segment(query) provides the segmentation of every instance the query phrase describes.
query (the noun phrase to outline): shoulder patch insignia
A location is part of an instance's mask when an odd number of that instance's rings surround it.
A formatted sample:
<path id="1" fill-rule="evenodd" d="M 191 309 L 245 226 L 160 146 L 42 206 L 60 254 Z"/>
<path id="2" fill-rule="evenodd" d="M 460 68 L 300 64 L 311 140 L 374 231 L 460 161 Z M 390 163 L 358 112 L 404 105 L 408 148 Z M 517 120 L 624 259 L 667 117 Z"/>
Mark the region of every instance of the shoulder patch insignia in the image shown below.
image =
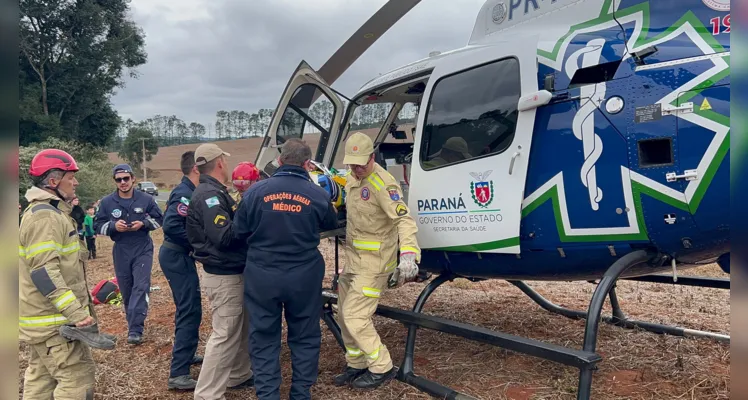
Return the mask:
<path id="1" fill-rule="evenodd" d="M 176 208 L 178 215 L 183 216 L 181 217 L 186 217 L 188 212 L 188 206 L 183 203 L 179 203 Z"/>
<path id="2" fill-rule="evenodd" d="M 190 199 L 183 197 L 180 198 L 180 203 L 182 203 L 186 205 L 189 205 L 190 201 Z"/>
<path id="3" fill-rule="evenodd" d="M 214 219 L 214 224 L 217 226 L 221 227 L 225 225 L 226 221 L 226 217 L 223 215 L 218 214 Z"/>
<path id="4" fill-rule="evenodd" d="M 220 204 L 220 202 L 217 196 L 213 196 L 213 197 L 206 199 L 205 201 L 209 208 L 213 208 L 212 207 Z"/>
<path id="5" fill-rule="evenodd" d="M 362 200 L 366 201 L 368 200 L 370 196 L 370 192 L 368 188 L 369 187 L 364 187 L 361 189 L 361 193 L 360 195 Z"/>
<path id="6" fill-rule="evenodd" d="M 407 207 L 403 204 L 398 204 L 395 211 L 396 211 L 396 215 L 401 216 L 408 214 L 408 212 Z"/>
<path id="7" fill-rule="evenodd" d="M 393 185 L 389 185 L 391 186 L 387 186 L 386 190 L 388 193 L 390 198 L 394 201 L 399 201 L 401 197 L 400 196 L 397 186 Z"/>

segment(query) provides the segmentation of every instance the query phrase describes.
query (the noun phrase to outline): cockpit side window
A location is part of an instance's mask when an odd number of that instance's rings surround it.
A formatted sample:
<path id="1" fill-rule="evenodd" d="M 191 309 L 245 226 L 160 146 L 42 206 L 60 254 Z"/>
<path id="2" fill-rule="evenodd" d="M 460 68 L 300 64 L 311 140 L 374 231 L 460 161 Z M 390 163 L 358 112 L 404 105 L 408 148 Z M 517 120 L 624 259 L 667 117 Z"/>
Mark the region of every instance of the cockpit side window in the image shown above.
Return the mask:
<path id="1" fill-rule="evenodd" d="M 327 133 L 331 130 L 335 113 L 335 105 L 327 95 L 314 84 L 304 84 L 297 89 L 283 115 L 276 132 L 277 142 L 281 144 L 292 138 L 301 138 L 306 134 L 306 140 L 314 152 L 319 140 L 320 134 Z"/>
<path id="2" fill-rule="evenodd" d="M 453 164 L 480 157 L 502 153 L 511 145 L 515 133 L 518 115 L 517 107 L 521 92 L 519 68 L 519 61 L 515 58 L 506 58 L 443 77 L 435 84 L 427 107 L 420 151 L 421 166 L 425 170 L 435 169 L 444 165 Z"/>

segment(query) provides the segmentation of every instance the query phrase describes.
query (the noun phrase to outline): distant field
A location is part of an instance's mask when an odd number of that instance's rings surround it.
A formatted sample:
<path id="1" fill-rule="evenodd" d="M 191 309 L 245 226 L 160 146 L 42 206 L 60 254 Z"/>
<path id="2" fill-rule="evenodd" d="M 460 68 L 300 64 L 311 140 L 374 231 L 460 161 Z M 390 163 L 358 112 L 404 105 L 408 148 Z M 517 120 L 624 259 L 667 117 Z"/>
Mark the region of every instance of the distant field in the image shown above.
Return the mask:
<path id="1" fill-rule="evenodd" d="M 170 188 L 179 183 L 182 175 L 179 166 L 181 155 L 186 151 L 196 149 L 200 144 L 183 145 L 166 147 L 160 147 L 155 157 L 148 164 L 149 169 L 155 170 L 154 176 L 149 176 L 148 180 L 153 182 L 161 188 Z M 253 138 L 214 142 L 231 155 L 229 161 L 232 168 L 242 161 L 254 162 L 263 140 L 262 136 Z M 319 134 L 305 134 L 303 138 L 315 151 L 319 140 Z M 108 153 L 109 159 L 116 164 L 125 162 L 118 157 L 116 153 Z M 373 138 L 377 135 L 378 129 L 368 129 L 360 131 Z M 411 141 L 410 129 L 413 125 L 405 125 L 400 128 L 405 129 L 408 136 L 407 141 Z M 342 148 L 337 152 L 336 163 L 342 162 L 343 154 Z M 398 142 L 389 136 L 387 142 Z M 141 171 L 137 171 L 138 175 L 141 175 Z"/>

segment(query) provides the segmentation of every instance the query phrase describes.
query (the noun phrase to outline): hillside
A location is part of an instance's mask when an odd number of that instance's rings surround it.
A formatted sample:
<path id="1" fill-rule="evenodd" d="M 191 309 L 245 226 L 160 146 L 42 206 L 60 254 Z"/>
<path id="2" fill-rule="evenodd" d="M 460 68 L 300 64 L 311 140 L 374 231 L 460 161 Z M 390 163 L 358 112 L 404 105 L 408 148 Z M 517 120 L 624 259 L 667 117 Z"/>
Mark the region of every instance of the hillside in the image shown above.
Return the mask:
<path id="1" fill-rule="evenodd" d="M 200 144 L 188 144 L 178 146 L 160 147 L 158 152 L 148 164 L 149 169 L 154 170 L 153 174 L 148 176 L 148 180 L 153 182 L 161 188 L 170 188 L 176 185 L 182 176 L 179 166 L 181 155 L 186 151 L 195 150 Z M 232 169 L 242 161 L 254 162 L 262 144 L 263 137 L 254 137 L 252 138 L 212 142 L 217 144 L 225 151 L 230 153 L 229 162 Z M 305 134 L 303 138 L 315 152 L 319 139 L 319 134 Z M 125 162 L 114 152 L 108 154 L 109 159 L 116 164 Z M 405 142 L 412 141 L 411 131 L 412 125 L 404 125 L 399 128 L 404 129 L 408 137 Z M 341 146 L 336 157 L 335 165 L 342 167 L 343 150 Z M 376 136 L 378 129 L 360 130 L 372 138 Z M 385 142 L 399 142 L 390 136 Z M 137 176 L 142 178 L 142 171 L 136 171 Z"/>

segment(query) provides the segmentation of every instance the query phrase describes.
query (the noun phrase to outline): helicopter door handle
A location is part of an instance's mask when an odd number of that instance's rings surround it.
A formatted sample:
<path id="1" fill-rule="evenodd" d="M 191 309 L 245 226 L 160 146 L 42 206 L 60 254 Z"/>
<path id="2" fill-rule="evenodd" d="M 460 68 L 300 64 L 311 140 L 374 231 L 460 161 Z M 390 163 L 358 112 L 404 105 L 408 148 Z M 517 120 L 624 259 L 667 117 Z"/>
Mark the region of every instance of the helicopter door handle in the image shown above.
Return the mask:
<path id="1" fill-rule="evenodd" d="M 688 181 L 690 181 L 695 180 L 698 176 L 697 170 L 685 170 L 683 175 L 678 175 L 674 172 L 668 173 L 666 174 L 666 178 L 667 182 L 674 182 L 678 180 L 679 179 L 684 179 Z"/>
<path id="2" fill-rule="evenodd" d="M 509 175 L 511 175 L 513 171 L 514 164 L 516 159 L 520 154 L 520 152 L 515 152 L 512 157 L 510 162 L 509 171 Z"/>

